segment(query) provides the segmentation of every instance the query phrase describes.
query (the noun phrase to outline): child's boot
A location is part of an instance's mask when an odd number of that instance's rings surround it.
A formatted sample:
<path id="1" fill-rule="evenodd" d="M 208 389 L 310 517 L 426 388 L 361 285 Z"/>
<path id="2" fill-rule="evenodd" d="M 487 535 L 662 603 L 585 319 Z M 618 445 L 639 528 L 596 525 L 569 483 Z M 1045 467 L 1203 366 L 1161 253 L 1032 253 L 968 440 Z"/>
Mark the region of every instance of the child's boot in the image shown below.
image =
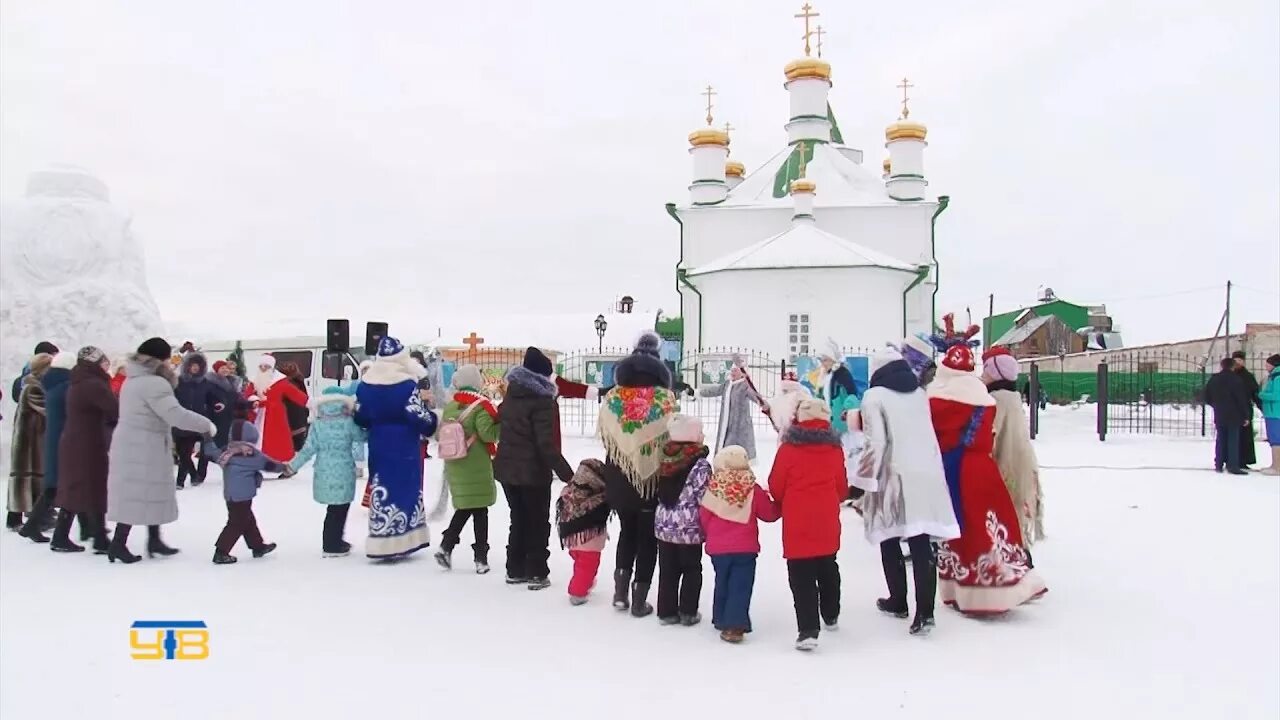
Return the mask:
<path id="1" fill-rule="evenodd" d="M 475 572 L 482 575 L 490 573 L 490 567 L 487 561 L 488 552 L 489 548 L 487 544 L 477 543 L 472 545 L 474 556 L 474 560 Z"/>
<path id="2" fill-rule="evenodd" d="M 443 545 L 434 553 L 434 557 L 437 562 L 444 570 L 452 570 L 452 562 L 451 555 L 452 549 L 453 548 Z"/>
<path id="3" fill-rule="evenodd" d="M 653 613 L 654 609 L 652 605 L 647 602 L 647 598 L 650 588 L 650 583 L 634 582 L 631 587 L 632 594 L 630 611 L 633 617 L 645 617 Z"/>

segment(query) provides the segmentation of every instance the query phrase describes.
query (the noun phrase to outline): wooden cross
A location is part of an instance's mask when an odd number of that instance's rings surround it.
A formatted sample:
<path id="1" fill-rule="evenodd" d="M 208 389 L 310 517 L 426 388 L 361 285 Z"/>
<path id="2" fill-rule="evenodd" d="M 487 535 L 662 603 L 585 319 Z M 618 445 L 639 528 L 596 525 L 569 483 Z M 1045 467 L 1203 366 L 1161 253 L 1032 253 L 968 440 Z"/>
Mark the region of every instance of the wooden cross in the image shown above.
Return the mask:
<path id="1" fill-rule="evenodd" d="M 901 83 L 895 87 L 902 89 L 902 119 L 906 120 L 909 116 L 908 101 L 909 101 L 908 90 L 914 87 L 905 76 Z"/>
<path id="2" fill-rule="evenodd" d="M 700 94 L 706 97 L 706 121 L 709 128 L 713 122 L 712 110 L 713 106 L 712 97 L 718 94 L 714 90 L 711 85 L 708 85 L 705 90 Z"/>
<path id="3" fill-rule="evenodd" d="M 810 18 L 820 17 L 819 13 L 811 12 L 812 7 L 807 1 L 802 7 L 802 12 L 793 16 L 804 20 L 804 34 L 803 38 L 805 42 L 804 50 L 807 57 L 811 54 L 810 37 L 812 33 L 810 29 Z"/>
<path id="4" fill-rule="evenodd" d="M 473 356 L 476 354 L 477 347 L 485 342 L 484 337 L 478 337 L 473 330 L 468 337 L 463 338 L 463 343 L 469 346 L 469 354 Z"/>
<path id="5" fill-rule="evenodd" d="M 816 36 L 816 49 L 817 55 L 820 59 L 822 56 L 822 50 L 823 42 L 822 38 L 825 33 L 821 25 L 817 25 L 814 31 L 814 35 Z"/>

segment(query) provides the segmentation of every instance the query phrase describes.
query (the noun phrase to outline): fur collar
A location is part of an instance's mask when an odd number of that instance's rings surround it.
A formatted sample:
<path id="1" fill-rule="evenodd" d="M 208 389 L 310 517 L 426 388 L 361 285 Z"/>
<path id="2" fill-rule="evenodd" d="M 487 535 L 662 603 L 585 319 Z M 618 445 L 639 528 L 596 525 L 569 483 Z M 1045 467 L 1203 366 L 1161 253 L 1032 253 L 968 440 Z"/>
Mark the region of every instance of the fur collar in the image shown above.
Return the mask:
<path id="1" fill-rule="evenodd" d="M 354 397 L 339 393 L 327 393 L 315 397 L 309 401 L 310 415 L 312 422 L 325 415 L 325 407 L 342 405 L 340 413 L 330 413 L 330 415 L 351 415 L 354 411 L 356 403 Z"/>
<path id="2" fill-rule="evenodd" d="M 783 442 L 796 445 L 830 445 L 841 448 L 840 438 L 829 422 L 818 420 L 810 420 L 801 422 L 794 422 L 788 427 L 783 436 Z"/>
<path id="3" fill-rule="evenodd" d="M 517 392 L 513 393 L 512 390 L 523 390 L 528 395 L 554 398 L 557 393 L 556 385 L 551 379 L 529 370 L 521 366 L 514 366 L 508 372 L 506 378 L 509 385 L 508 395 L 518 396 L 522 393 Z"/>
<path id="4" fill-rule="evenodd" d="M 208 372 L 208 363 L 205 355 L 197 351 L 193 351 L 183 356 L 179 377 L 179 382 L 199 382 L 204 380 Z M 199 367 L 195 374 L 189 372 L 189 366 L 194 363 Z"/>
<path id="5" fill-rule="evenodd" d="M 995 401 L 991 396 L 981 378 L 977 374 L 952 369 L 944 365 L 938 367 L 935 379 L 927 387 L 927 397 L 952 401 L 976 407 L 989 407 L 995 405 Z"/>
<path id="6" fill-rule="evenodd" d="M 164 378 L 172 387 L 177 388 L 178 379 L 170 362 L 137 353 L 130 355 L 126 362 L 125 371 L 126 378 L 142 377 L 155 375 Z"/>
<path id="7" fill-rule="evenodd" d="M 60 352 L 54 356 L 49 369 L 59 369 L 70 370 L 74 368 L 77 362 L 77 355 L 73 352 Z"/>
<path id="8" fill-rule="evenodd" d="M 672 385 L 672 380 L 669 368 L 659 359 L 643 353 L 634 353 L 616 362 L 614 370 L 615 384 L 624 387 L 661 387 L 670 389 Z"/>
<path id="9" fill-rule="evenodd" d="M 426 370 L 415 360 L 406 353 L 401 353 L 397 355 L 386 357 L 379 357 L 364 370 L 360 378 L 361 382 L 366 384 L 385 386 L 395 385 L 408 381 L 416 383 L 426 375 Z"/>

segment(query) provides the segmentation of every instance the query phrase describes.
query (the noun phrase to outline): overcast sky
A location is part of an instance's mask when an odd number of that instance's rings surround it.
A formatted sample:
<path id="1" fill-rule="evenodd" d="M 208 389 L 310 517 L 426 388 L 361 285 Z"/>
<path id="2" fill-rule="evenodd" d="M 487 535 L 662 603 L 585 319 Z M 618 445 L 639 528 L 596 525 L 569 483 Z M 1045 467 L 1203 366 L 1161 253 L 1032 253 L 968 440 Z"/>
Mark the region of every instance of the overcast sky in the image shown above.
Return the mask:
<path id="1" fill-rule="evenodd" d="M 106 181 L 146 246 L 151 287 L 167 320 L 189 321 L 209 312 L 365 318 L 386 308 L 442 312 L 597 310 L 625 292 L 647 308 L 678 308 L 673 279 L 679 231 L 661 206 L 686 199 L 691 170 L 684 136 L 702 122 L 700 90 L 709 82 L 718 88 L 717 121 L 734 123 L 733 154 L 751 170 L 783 146 L 788 104 L 781 67 L 802 52 L 796 0 L 696 0 L 602 3 L 508 0 L 466 2 L 186 2 L 6 0 L 0 6 L 0 197 L 20 197 L 28 173 L 54 161 L 84 165 Z M 933 191 L 954 198 L 937 231 L 943 281 L 939 308 L 984 315 L 989 292 L 999 312 L 1031 301 L 1042 284 L 1069 300 L 1106 303 L 1130 343 L 1212 335 L 1221 314 L 1226 280 L 1237 282 L 1232 323 L 1280 320 L 1280 4 L 1273 0 L 1080 0 L 1061 2 L 921 0 L 911 4 L 817 1 L 833 76 L 832 102 L 848 144 L 864 149 L 873 167 L 883 158 L 883 127 L 895 118 L 898 80 L 906 74 L 915 85 L 912 117 L 930 126 L 926 168 Z"/>

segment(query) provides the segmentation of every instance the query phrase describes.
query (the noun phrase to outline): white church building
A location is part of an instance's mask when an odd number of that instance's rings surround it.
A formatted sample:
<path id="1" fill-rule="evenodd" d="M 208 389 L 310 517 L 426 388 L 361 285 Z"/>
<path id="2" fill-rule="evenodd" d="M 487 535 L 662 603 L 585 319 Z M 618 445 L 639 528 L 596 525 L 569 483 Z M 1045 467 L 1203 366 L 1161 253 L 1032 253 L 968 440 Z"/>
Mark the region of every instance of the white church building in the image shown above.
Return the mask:
<path id="1" fill-rule="evenodd" d="M 863 165 L 863 151 L 844 145 L 827 99 L 832 85 L 830 63 L 810 55 L 806 39 L 805 56 L 784 66 L 785 86 L 790 102 L 786 147 L 748 174 L 741 162 L 728 160 L 729 134 L 709 124 L 689 135 L 693 174 L 688 202 L 666 208 L 680 226 L 680 254 L 677 270 L 685 353 L 725 346 L 748 348 L 781 360 L 817 354 L 832 338 L 842 346 L 873 348 L 915 332 L 932 332 L 938 275 L 933 229 L 949 198 L 929 196 L 923 161 L 927 128 L 909 118 L 904 95 L 902 118 L 885 128 L 887 154 L 881 174 Z M 808 5 L 803 16 L 808 37 Z"/>

